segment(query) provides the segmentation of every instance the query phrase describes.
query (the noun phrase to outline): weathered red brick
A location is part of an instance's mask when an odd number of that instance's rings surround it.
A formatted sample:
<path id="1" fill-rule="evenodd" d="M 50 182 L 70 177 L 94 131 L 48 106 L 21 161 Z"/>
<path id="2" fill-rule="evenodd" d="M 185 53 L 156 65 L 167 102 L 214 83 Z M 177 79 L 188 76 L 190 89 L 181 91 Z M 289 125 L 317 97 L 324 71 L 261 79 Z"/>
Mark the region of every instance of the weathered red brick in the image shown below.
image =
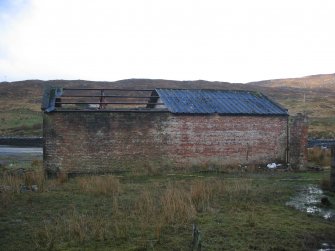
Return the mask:
<path id="1" fill-rule="evenodd" d="M 64 170 L 68 172 L 100 172 L 122 170 L 128 170 L 142 166 L 161 166 L 187 169 L 193 166 L 252 164 L 268 163 L 273 161 L 280 162 L 286 162 L 287 134 L 287 117 L 279 116 L 227 116 L 211 115 L 204 116 L 176 115 L 169 113 L 160 113 L 88 112 L 58 112 L 44 114 L 44 129 L 45 145 L 44 160 L 46 169 L 52 171 Z"/>

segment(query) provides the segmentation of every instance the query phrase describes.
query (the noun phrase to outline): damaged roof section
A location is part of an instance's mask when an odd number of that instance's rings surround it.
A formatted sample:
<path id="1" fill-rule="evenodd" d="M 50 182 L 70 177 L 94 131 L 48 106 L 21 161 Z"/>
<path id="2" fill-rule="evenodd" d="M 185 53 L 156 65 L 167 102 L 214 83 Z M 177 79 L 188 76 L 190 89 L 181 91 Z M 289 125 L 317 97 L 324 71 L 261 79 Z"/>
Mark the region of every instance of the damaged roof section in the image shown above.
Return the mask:
<path id="1" fill-rule="evenodd" d="M 279 115 L 288 116 L 287 110 L 268 98 L 264 95 L 258 92 L 249 91 L 223 90 L 195 89 L 164 89 L 160 88 L 152 90 L 148 89 L 135 90 L 131 89 L 96 89 L 92 88 L 88 89 L 76 88 L 51 88 L 44 93 L 42 108 L 43 112 L 70 111 L 139 111 L 156 112 L 161 111 L 170 112 L 176 114 L 208 114 L 231 115 Z"/>
<path id="2" fill-rule="evenodd" d="M 104 88 L 106 89 L 90 88 L 51 88 L 45 91 L 43 99 L 42 108 L 43 112 L 50 112 L 83 111 L 152 111 L 151 105 L 154 107 L 160 104 L 155 101 L 158 97 L 153 96 L 154 90 L 152 89 L 142 89 L 138 90 L 134 89 L 112 89 Z M 164 110 L 169 111 L 165 108 L 159 110 Z"/>

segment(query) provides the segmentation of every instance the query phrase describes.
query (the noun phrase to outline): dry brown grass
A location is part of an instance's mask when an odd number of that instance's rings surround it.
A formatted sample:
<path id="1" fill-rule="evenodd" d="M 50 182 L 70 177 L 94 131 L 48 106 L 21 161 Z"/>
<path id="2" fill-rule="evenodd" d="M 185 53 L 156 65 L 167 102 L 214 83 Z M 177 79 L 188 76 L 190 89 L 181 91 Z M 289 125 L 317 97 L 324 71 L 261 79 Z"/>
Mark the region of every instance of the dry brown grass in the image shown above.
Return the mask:
<path id="1" fill-rule="evenodd" d="M 165 187 L 159 187 L 142 190 L 135 204 L 136 217 L 146 224 L 156 224 L 160 223 L 167 224 L 179 222 L 180 223 L 192 222 L 198 212 L 211 211 L 215 206 L 215 200 L 221 197 L 225 197 L 230 200 L 234 200 L 237 198 L 247 197 L 252 188 L 252 182 L 250 179 L 226 180 L 213 179 L 207 180 L 198 179 L 188 183 L 178 183 L 176 182 L 170 183 Z"/>
<path id="2" fill-rule="evenodd" d="M 29 172 L 20 174 L 7 172 L 0 173 L 0 209 L 2 210 L 7 208 L 13 200 L 15 195 L 20 193 L 22 189 L 26 189 L 31 190 L 33 185 L 38 187 L 34 190 L 35 192 L 39 191 L 41 192 L 45 190 L 45 180 L 44 171 L 39 170 Z"/>
<path id="3" fill-rule="evenodd" d="M 185 223 L 195 218 L 196 213 L 196 209 L 192 201 L 191 193 L 183 187 L 176 187 L 176 184 L 170 184 L 165 190 L 162 195 L 160 200 L 161 206 L 161 213 L 163 218 L 165 222 L 170 223 L 176 222 Z"/>
<path id="4" fill-rule="evenodd" d="M 0 175 L 0 184 L 1 192 L 4 193 L 19 193 L 21 185 L 24 184 L 25 179 L 25 175 L 17 175 L 7 172 L 5 172 Z"/>
<path id="5" fill-rule="evenodd" d="M 329 191 L 333 190 L 332 189 L 330 179 L 329 177 L 325 178 L 327 177 L 323 177 L 320 182 L 320 186 L 322 190 Z"/>
<path id="6" fill-rule="evenodd" d="M 43 170 L 38 170 L 34 171 L 30 171 L 24 174 L 24 182 L 25 186 L 32 187 L 33 185 L 37 185 L 38 189 L 38 191 L 44 191 L 46 188 L 46 179 L 45 174 Z"/>
<path id="7" fill-rule="evenodd" d="M 250 179 L 229 180 L 196 178 L 195 180 L 166 182 L 162 184 L 158 182 L 139 190 L 131 184 L 122 184 L 117 177 L 110 175 L 104 176 L 89 176 L 77 177 L 69 182 L 75 184 L 82 193 L 105 196 L 111 200 L 110 215 L 98 210 L 92 211 L 79 210 L 73 205 L 54 215 L 44 218 L 40 226 L 31 229 L 33 241 L 37 249 L 54 250 L 56 243 L 62 242 L 85 243 L 93 241 L 104 241 L 110 239 L 127 239 L 135 232 L 140 233 L 140 240 L 145 247 L 149 241 L 159 243 L 167 226 L 180 226 L 194 223 L 198 213 L 208 211 L 212 212 L 216 202 L 224 197 L 234 199 L 240 196 L 248 195 L 251 189 L 252 183 Z M 59 186 L 66 186 L 57 179 L 44 181 L 44 176 L 37 172 L 30 172 L 20 178 L 7 176 L 8 184 L 17 184 L 18 190 L 20 182 L 25 182 L 28 186 L 37 183 L 46 188 L 42 191 L 50 189 L 50 183 Z M 130 187 L 137 195 L 134 197 L 123 197 Z"/>
<path id="8" fill-rule="evenodd" d="M 6 195 L 14 194 L 14 200 L 7 209 L 0 212 L 2 219 L 6 219 L 5 225 L 13 234 L 7 238 L 3 236 L 2 250 L 46 250 L 75 250 L 79 248 L 85 250 L 98 250 L 102 249 L 129 250 L 190 250 L 189 245 L 192 241 L 192 224 L 198 225 L 205 248 L 211 250 L 225 249 L 230 250 L 247 250 L 251 249 L 266 250 L 283 249 L 291 244 L 293 250 L 301 250 L 301 241 L 295 241 L 303 234 L 312 232 L 314 237 L 323 236 L 323 230 L 332 233 L 334 228 L 322 219 L 318 222 L 317 217 L 308 218 L 314 223 L 306 222 L 306 215 L 294 213 L 283 204 L 297 186 L 290 182 L 282 181 L 282 174 L 272 176 L 268 172 L 260 175 L 220 175 L 193 175 L 179 174 L 159 177 L 105 176 L 92 177 L 86 176 L 70 179 L 67 183 L 61 184 L 55 179 L 46 181 L 47 193 L 26 193 L 20 194 L 6 193 Z M 302 177 L 311 175 L 321 178 L 321 173 L 296 173 Z M 117 186 L 110 190 L 96 188 L 96 186 L 108 187 L 111 182 Z M 261 242 L 254 233 L 264 236 L 267 242 Z M 57 189 L 49 189 L 50 183 L 55 184 Z M 283 239 L 288 240 L 287 244 L 282 244 Z M 222 236 L 226 236 L 223 243 Z M 274 227 L 279 230 L 273 231 Z"/>
<path id="9" fill-rule="evenodd" d="M 308 151 L 308 158 L 309 162 L 311 162 L 317 165 L 324 166 L 330 166 L 331 160 L 331 154 L 330 149 L 324 149 L 319 147 L 315 147 L 313 148 L 309 148 Z"/>
<path id="10" fill-rule="evenodd" d="M 190 191 L 191 198 L 194 205 L 198 212 L 199 211 L 204 211 L 210 208 L 210 204 L 214 197 L 215 193 L 218 189 L 219 182 L 214 182 L 201 180 L 197 180 L 191 184 Z"/>
<path id="11" fill-rule="evenodd" d="M 115 177 L 111 175 L 106 175 L 108 176 L 95 176 L 79 177 L 78 176 L 77 181 L 81 190 L 85 192 L 104 195 L 118 195 L 121 191 L 121 186 L 118 178 Z"/>
<path id="12" fill-rule="evenodd" d="M 15 177 L 9 176 L 5 177 L 1 177 L 0 180 L 0 213 L 2 210 L 6 210 L 6 208 L 8 208 L 13 200 L 14 194 L 19 192 L 20 186 L 20 180 Z"/>
<path id="13" fill-rule="evenodd" d="M 196 214 L 196 208 L 192 200 L 191 194 L 189 190 L 182 186 L 176 186 L 176 183 L 170 183 L 166 188 L 152 189 L 146 189 L 141 192 L 136 201 L 135 206 L 135 214 L 138 219 L 142 222 L 146 224 L 166 224 L 173 223 L 177 222 L 182 223 L 188 222 L 194 218 Z"/>
<path id="14" fill-rule="evenodd" d="M 108 219 L 103 213 L 99 212 L 90 213 L 80 212 L 74 206 L 70 206 L 66 211 L 64 211 L 50 219 L 44 219 L 41 229 L 32 229 L 33 237 L 33 241 L 37 249 L 41 249 L 52 250 L 55 242 L 67 241 L 79 243 L 82 243 L 86 241 L 102 241 L 108 238 L 125 238 L 128 233 L 128 230 L 130 226 L 129 222 L 124 220 Z"/>
<path id="15" fill-rule="evenodd" d="M 68 180 L 68 173 L 67 173 L 63 171 L 59 172 L 57 175 L 57 179 L 58 183 L 62 184 L 67 182 Z"/>
<path id="16" fill-rule="evenodd" d="M 65 234 L 71 237 L 77 239 L 80 243 L 91 238 L 98 240 L 102 240 L 105 238 L 109 223 L 105 218 L 98 214 L 93 216 L 88 214 L 78 212 L 75 207 L 64 217 L 59 217 L 55 220 L 59 221 L 56 223 L 63 228 L 65 227 Z"/>
<path id="17" fill-rule="evenodd" d="M 125 240 L 136 234 L 136 239 L 146 247 L 152 242 L 158 243 L 165 238 L 165 232 L 171 226 L 180 226 L 191 225 L 196 220 L 197 214 L 207 211 L 212 212 L 220 198 L 232 195 L 247 194 L 252 183 L 247 180 L 239 181 L 196 177 L 191 180 L 158 181 L 146 187 L 141 183 L 136 184 L 129 182 L 121 183 L 119 178 L 111 175 L 101 176 L 84 176 L 68 180 L 66 173 L 62 173 L 57 179 L 46 180 L 42 170 L 38 169 L 18 175 L 3 173 L 0 179 L 0 185 L 12 188 L 0 194 L 2 203 L 1 210 L 8 210 L 20 191 L 22 185 L 29 187 L 37 184 L 39 193 L 50 191 L 50 195 L 56 193 L 63 188 L 68 189 L 74 189 L 76 196 L 83 194 L 95 197 L 108 204 L 108 214 L 105 207 L 101 211 L 99 206 L 93 210 L 87 210 L 79 205 L 82 201 L 77 198 L 78 206 L 65 206 L 64 210 L 58 211 L 41 219 L 39 224 L 31 227 L 30 233 L 36 249 L 51 250 L 59 248 L 59 243 L 71 243 L 82 244 L 90 242 L 99 242 L 109 240 Z M 25 197 L 34 197 L 39 195 L 31 193 Z M 6 204 L 11 205 L 5 209 Z"/>
<path id="18" fill-rule="evenodd" d="M 224 196 L 235 196 L 239 195 L 240 196 L 247 195 L 251 192 L 252 188 L 252 179 L 242 178 L 240 179 L 235 179 L 227 181 L 224 182 L 220 187 L 221 192 L 224 193 Z"/>
<path id="19" fill-rule="evenodd" d="M 145 189 L 143 190 L 142 190 L 135 204 L 136 214 L 136 215 L 141 217 L 143 220 L 143 222 L 150 222 L 154 217 L 156 218 L 158 211 L 158 206 L 157 201 L 153 192 L 148 190 L 149 189 Z"/>
<path id="20" fill-rule="evenodd" d="M 43 170 L 38 170 L 34 171 L 30 171 L 25 173 L 19 174 L 14 173 L 4 172 L 0 175 L 0 191 L 6 193 L 6 192 L 15 193 L 19 193 L 23 187 L 29 188 L 30 190 L 33 185 L 37 185 L 38 191 L 42 191 L 45 189 L 46 179 Z"/>

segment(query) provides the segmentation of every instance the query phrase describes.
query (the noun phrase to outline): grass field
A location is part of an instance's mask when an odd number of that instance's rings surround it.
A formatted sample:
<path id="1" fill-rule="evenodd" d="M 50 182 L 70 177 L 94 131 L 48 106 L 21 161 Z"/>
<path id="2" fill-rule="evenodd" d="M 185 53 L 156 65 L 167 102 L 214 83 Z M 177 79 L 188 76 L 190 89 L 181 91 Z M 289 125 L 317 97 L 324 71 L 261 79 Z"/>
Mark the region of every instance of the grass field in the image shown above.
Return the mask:
<path id="1" fill-rule="evenodd" d="M 319 184 L 329 176 L 329 172 L 293 172 L 265 171 L 254 173 L 195 173 L 151 175 L 141 175 L 137 173 L 130 173 L 119 176 L 108 175 L 102 176 L 85 176 L 68 179 L 64 176 L 51 180 L 46 180 L 37 161 L 34 170 L 20 176 L 2 172 L 0 182 L 2 187 L 0 213 L 0 250 L 193 250 L 197 250 L 196 246 L 201 244 L 203 250 L 316 250 L 322 242 L 335 242 L 335 224 L 322 218 L 298 211 L 285 205 L 301 186 L 308 184 Z M 38 185 L 38 192 L 21 192 L 20 183 L 27 186 Z M 192 232 L 193 223 L 200 231 L 197 241 L 193 241 Z M 335 205 L 334 193 L 327 193 L 330 200 Z"/>
<path id="2" fill-rule="evenodd" d="M 0 112 L 1 118 L 0 135 L 13 136 L 38 136 L 42 135 L 42 115 L 40 111 L 34 111 L 29 109 L 23 108 L 19 108 L 17 109 L 13 109 Z"/>

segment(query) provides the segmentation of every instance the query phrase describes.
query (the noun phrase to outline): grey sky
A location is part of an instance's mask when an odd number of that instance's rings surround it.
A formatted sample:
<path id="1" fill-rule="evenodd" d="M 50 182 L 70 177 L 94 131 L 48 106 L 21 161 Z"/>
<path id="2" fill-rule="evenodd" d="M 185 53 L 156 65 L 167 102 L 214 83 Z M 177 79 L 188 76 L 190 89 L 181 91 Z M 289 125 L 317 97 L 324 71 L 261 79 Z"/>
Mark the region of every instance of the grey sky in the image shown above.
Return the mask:
<path id="1" fill-rule="evenodd" d="M 335 37 L 332 26 L 335 22 L 335 0 L 286 0 L 280 1 L 258 0 L 251 1 L 245 0 L 204 0 L 124 0 L 120 1 L 108 0 L 91 1 L 87 0 L 1 0 L 0 5 L 0 81 L 11 81 L 27 79 L 78 79 L 111 81 L 128 78 L 157 78 L 181 80 L 191 80 L 202 79 L 216 81 L 245 82 L 276 78 L 295 77 L 323 73 L 333 73 L 335 62 Z"/>

